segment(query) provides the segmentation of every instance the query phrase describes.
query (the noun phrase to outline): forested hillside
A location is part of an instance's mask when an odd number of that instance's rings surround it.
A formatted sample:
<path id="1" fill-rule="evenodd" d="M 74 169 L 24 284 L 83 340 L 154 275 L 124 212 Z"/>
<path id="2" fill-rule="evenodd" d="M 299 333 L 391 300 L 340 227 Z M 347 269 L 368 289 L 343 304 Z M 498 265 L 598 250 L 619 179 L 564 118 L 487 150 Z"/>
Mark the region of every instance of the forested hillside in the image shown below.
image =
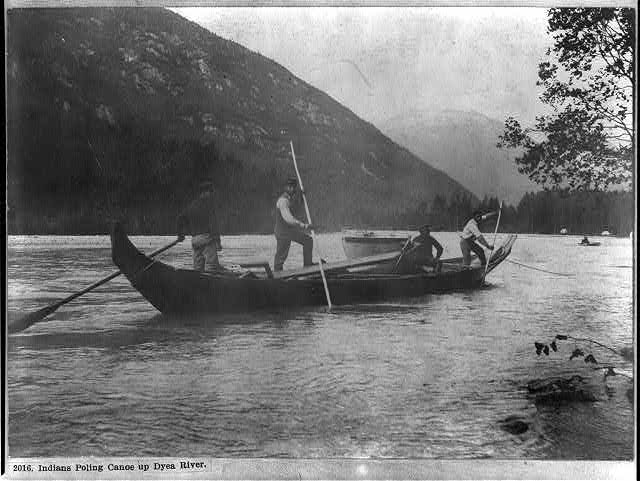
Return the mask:
<path id="1" fill-rule="evenodd" d="M 420 160 L 324 93 L 312 87 L 276 63 L 237 44 L 221 38 L 167 10 L 156 8 L 68 8 L 60 9 L 12 9 L 7 12 L 7 116 L 9 233 L 105 233 L 111 218 L 127 218 L 130 233 L 172 233 L 177 211 L 185 204 L 202 178 L 211 176 L 217 188 L 220 221 L 224 232 L 270 232 L 274 204 L 284 179 L 293 173 L 288 141 L 293 140 L 315 222 L 323 230 L 363 224 L 397 225 L 400 214 L 440 195 L 465 194 L 466 190 L 451 178 Z"/>
<path id="2" fill-rule="evenodd" d="M 500 223 L 500 232 L 551 234 L 559 234 L 563 227 L 570 234 L 599 234 L 607 229 L 612 235 L 627 237 L 634 229 L 635 211 L 634 193 L 618 191 L 596 192 L 582 191 L 570 193 L 555 191 L 528 192 L 515 204 L 504 203 Z M 409 210 L 401 216 L 402 224 L 414 228 L 428 220 L 433 226 L 433 230 L 460 231 L 475 207 L 485 212 L 498 210 L 501 201 L 496 197 L 485 196 L 479 205 L 474 205 L 470 196 L 457 194 L 448 197 L 437 195 L 432 203 L 419 205 L 414 211 Z M 492 231 L 495 225 L 495 219 L 482 228 L 487 232 Z"/>

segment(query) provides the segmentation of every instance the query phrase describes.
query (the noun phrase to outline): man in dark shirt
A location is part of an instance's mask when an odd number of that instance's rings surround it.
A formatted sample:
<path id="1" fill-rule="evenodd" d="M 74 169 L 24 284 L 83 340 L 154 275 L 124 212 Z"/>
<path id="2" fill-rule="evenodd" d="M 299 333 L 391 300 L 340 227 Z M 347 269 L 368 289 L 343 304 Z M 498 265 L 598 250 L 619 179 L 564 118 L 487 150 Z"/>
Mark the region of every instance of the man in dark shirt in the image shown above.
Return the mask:
<path id="1" fill-rule="evenodd" d="M 194 270 L 201 271 L 217 271 L 221 269 L 216 251 L 221 249 L 220 236 L 215 209 L 215 202 L 213 192 L 213 182 L 206 181 L 201 183 L 198 197 L 190 203 L 186 209 L 178 216 L 178 238 L 184 241 L 185 234 L 189 233 L 192 237 L 193 259 Z"/>
<path id="2" fill-rule="evenodd" d="M 303 265 L 308 266 L 312 264 L 312 259 L 313 239 L 303 231 L 310 229 L 310 225 L 296 219 L 291 212 L 291 203 L 296 194 L 297 188 L 297 180 L 293 178 L 288 179 L 284 193 L 278 198 L 276 205 L 274 234 L 277 242 L 276 252 L 274 260 L 274 271 L 282 271 L 285 260 L 288 256 L 290 246 L 292 241 L 303 245 Z"/>
<path id="3" fill-rule="evenodd" d="M 400 266 L 401 271 L 420 271 L 424 266 L 431 267 L 438 271 L 441 267 L 440 258 L 443 252 L 443 248 L 439 242 L 430 235 L 430 226 L 426 224 L 419 228 L 420 234 L 411 240 L 400 260 Z M 433 248 L 436 248 L 436 258 L 433 257 Z"/>

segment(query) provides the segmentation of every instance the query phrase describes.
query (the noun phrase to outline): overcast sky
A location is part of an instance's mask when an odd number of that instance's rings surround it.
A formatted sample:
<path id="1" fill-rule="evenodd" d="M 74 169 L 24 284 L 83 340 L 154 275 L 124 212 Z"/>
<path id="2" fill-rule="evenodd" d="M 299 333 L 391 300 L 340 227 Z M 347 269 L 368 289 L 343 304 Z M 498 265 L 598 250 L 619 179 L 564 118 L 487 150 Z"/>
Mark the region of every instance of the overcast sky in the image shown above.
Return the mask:
<path id="1" fill-rule="evenodd" d="M 372 7 L 346 8 L 320 7 L 310 8 L 233 7 L 229 8 L 180 8 L 176 12 L 225 38 L 235 41 L 276 61 L 304 80 L 326 92 L 365 119 L 377 124 L 411 110 L 473 110 L 502 121 L 509 114 L 526 121 L 532 120 L 541 107 L 536 86 L 537 66 L 552 41 L 546 31 L 546 10 L 541 8 L 433 7 L 424 8 Z"/>

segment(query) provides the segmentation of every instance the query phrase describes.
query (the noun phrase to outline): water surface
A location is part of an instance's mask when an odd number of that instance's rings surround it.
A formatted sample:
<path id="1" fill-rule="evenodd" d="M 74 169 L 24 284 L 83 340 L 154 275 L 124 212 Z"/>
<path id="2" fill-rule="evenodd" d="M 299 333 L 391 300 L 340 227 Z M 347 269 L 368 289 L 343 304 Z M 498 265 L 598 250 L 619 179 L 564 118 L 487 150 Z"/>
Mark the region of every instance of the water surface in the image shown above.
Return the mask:
<path id="1" fill-rule="evenodd" d="M 572 275 L 559 276 L 504 263 L 488 276 L 488 287 L 472 291 L 337 308 L 328 313 L 323 307 L 182 319 L 162 316 L 120 277 L 62 307 L 46 321 L 8 339 L 9 456 L 132 456 L 309 457 L 563 459 L 628 459 L 633 458 L 634 410 L 625 393 L 631 385 L 624 377 L 607 378 L 580 360 L 567 361 L 575 344 L 561 341 L 559 353 L 536 356 L 533 341 L 550 342 L 557 333 L 594 339 L 617 349 L 633 345 L 633 254 L 630 239 L 602 238 L 600 247 L 577 247 L 578 237 L 519 236 L 511 259 L 542 269 Z M 9 316 L 19 316 L 69 295 L 114 271 L 107 237 L 10 236 L 7 256 Z M 532 379 L 577 374 L 587 377 L 599 399 L 595 402 L 536 407 L 525 386 Z M 229 264 L 250 259 L 272 259 L 276 241 L 270 236 L 223 236 L 222 262 Z M 320 237 L 321 254 L 330 261 L 344 258 L 338 233 Z M 187 267 L 191 263 L 188 241 L 160 256 L 164 262 Z M 501 429 L 500 422 L 511 415 L 527 421 L 531 429 L 517 436 Z M 136 245 L 147 253 L 171 242 L 171 237 L 132 237 Z M 614 363 L 631 374 L 633 367 L 605 350 L 585 346 L 603 363 Z M 456 233 L 435 233 L 445 247 L 445 256 L 459 256 Z M 295 244 L 285 268 L 302 265 L 300 250 Z"/>

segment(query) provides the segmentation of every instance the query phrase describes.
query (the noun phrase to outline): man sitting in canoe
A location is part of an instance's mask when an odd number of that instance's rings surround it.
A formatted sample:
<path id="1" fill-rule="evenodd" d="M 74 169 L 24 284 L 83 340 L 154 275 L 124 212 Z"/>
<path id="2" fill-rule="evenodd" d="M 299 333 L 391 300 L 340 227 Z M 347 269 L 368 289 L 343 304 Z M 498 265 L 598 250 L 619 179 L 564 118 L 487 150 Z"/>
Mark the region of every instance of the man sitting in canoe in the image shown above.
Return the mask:
<path id="1" fill-rule="evenodd" d="M 483 245 L 488 249 L 492 250 L 493 246 L 488 243 L 483 236 L 479 228 L 478 224 L 487 219 L 497 214 L 493 212 L 484 215 L 479 211 L 474 211 L 472 217 L 465 225 L 461 234 L 460 246 L 463 257 L 463 263 L 464 267 L 470 267 L 471 259 L 471 252 L 473 251 L 479 258 L 482 266 L 486 265 L 486 257 L 482 248 L 477 242 Z"/>
<path id="2" fill-rule="evenodd" d="M 194 270 L 211 272 L 223 270 L 219 263 L 217 250 L 222 250 L 217 218 L 215 211 L 215 202 L 213 192 L 213 182 L 205 181 L 200 184 L 199 194 L 178 217 L 178 237 L 180 241 L 184 240 L 186 233 L 190 233 L 192 237 L 193 261 Z"/>
<path id="3" fill-rule="evenodd" d="M 289 178 L 285 186 L 285 190 L 278 199 L 276 205 L 274 233 L 277 241 L 277 246 L 274 261 L 274 271 L 282 271 L 284 263 L 288 255 L 291 243 L 293 241 L 303 246 L 303 262 L 304 266 L 308 266 L 312 265 L 312 256 L 313 242 L 312 238 L 302 231 L 311 229 L 311 225 L 307 224 L 296 219 L 291 212 L 291 201 L 295 196 L 297 189 L 297 180 L 294 178 Z"/>
<path id="4" fill-rule="evenodd" d="M 588 236 L 584 236 L 581 242 L 582 245 L 589 245 L 590 243 L 590 242 L 587 237 Z"/>
<path id="5" fill-rule="evenodd" d="M 430 225 L 426 224 L 419 228 L 419 235 L 412 239 L 406 248 L 404 253 L 399 261 L 398 272 L 413 272 L 421 270 L 424 267 L 432 267 L 438 272 L 441 267 L 440 258 L 443 252 L 443 247 L 430 233 Z M 433 257 L 433 248 L 436 248 L 436 258 Z"/>

